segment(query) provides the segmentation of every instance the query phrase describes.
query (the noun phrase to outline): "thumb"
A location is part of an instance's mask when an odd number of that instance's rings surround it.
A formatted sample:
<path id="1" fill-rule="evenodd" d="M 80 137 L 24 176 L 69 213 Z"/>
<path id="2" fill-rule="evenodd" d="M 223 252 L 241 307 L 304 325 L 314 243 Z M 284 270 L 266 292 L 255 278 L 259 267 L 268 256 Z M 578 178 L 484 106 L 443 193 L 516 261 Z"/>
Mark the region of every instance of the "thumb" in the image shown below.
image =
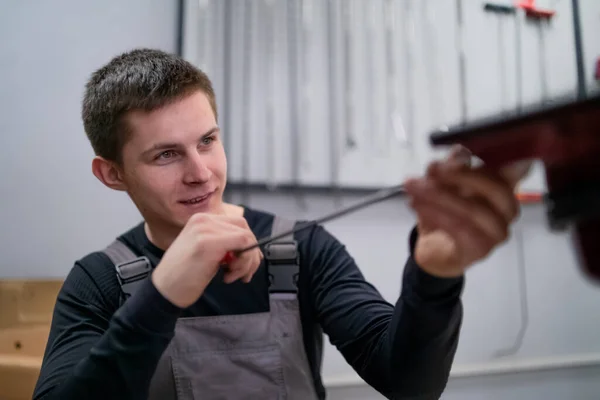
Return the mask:
<path id="1" fill-rule="evenodd" d="M 525 160 L 523 161 L 519 161 L 502 168 L 500 171 L 501 175 L 503 176 L 514 190 L 520 182 L 526 178 L 530 171 L 533 163 L 533 161 L 529 160 Z"/>
<path id="2" fill-rule="evenodd" d="M 471 161 L 472 153 L 465 146 L 459 145 L 455 145 L 450 149 L 450 153 L 448 157 L 448 160 L 454 163 L 467 166 L 471 166 Z"/>

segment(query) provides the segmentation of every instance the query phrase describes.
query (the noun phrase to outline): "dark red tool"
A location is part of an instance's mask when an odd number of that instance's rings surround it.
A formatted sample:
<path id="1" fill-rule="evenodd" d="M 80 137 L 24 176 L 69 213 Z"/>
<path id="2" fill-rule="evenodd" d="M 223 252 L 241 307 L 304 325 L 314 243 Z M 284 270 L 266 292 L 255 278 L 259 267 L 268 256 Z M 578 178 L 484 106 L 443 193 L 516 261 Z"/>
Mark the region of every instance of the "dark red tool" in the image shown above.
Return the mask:
<path id="1" fill-rule="evenodd" d="M 498 168 L 520 161 L 537 159 L 543 161 L 548 191 L 544 201 L 551 230 L 570 230 L 581 264 L 587 275 L 600 283 L 600 182 L 600 95 L 581 100 L 567 100 L 542 108 L 530 109 L 518 114 L 490 118 L 432 133 L 430 140 L 434 146 L 464 145 L 488 166 Z"/>
<path id="2" fill-rule="evenodd" d="M 595 73 L 594 75 L 595 79 L 600 81 L 600 59 L 599 57 L 596 63 L 595 69 Z"/>

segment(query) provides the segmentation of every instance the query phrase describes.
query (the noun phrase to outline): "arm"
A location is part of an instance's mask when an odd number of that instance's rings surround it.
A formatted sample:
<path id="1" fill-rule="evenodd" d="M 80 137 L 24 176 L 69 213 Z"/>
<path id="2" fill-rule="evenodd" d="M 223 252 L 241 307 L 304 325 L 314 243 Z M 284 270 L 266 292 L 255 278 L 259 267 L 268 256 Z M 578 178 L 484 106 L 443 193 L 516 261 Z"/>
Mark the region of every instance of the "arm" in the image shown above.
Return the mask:
<path id="1" fill-rule="evenodd" d="M 81 265 L 76 264 L 69 274 L 58 296 L 47 346 L 41 370 L 33 398 L 38 399 L 141 399 L 146 398 L 151 377 L 163 352 L 173 336 L 179 309 L 164 299 L 154 287 L 150 279 L 113 315 L 111 307 L 93 279 Z"/>
<path id="2" fill-rule="evenodd" d="M 119 309 L 110 299 L 117 296 L 113 289 L 118 288 L 112 265 L 106 256 L 98 252 L 86 260 L 91 267 L 86 270 L 82 264 L 76 264 L 68 276 L 58 296 L 46 352 L 33 399 L 147 399 L 151 380 L 161 357 L 174 335 L 175 326 L 181 311 L 197 301 L 220 268 L 220 261 L 227 252 L 257 242 L 244 218 L 198 213 L 189 219 L 186 225 L 165 253 L 151 275 Z M 260 264 L 261 256 L 259 249 L 255 249 L 232 261 L 224 279 L 251 277 Z"/>
<path id="3" fill-rule="evenodd" d="M 355 262 L 342 244 L 320 226 L 314 231 L 310 240 L 311 289 L 315 311 L 323 330 L 349 363 L 366 382 L 380 392 L 390 398 L 406 397 L 422 399 L 438 398 L 445 388 L 457 346 L 462 315 L 460 296 L 464 278 L 442 279 L 427 274 L 413 261 L 412 252 L 416 238 L 416 230 L 412 232 L 410 243 L 411 255 L 405 265 L 403 278 L 402 293 L 394 306 L 385 301 L 374 287 L 365 280 Z M 399 270 L 400 265 L 390 265 L 390 271 Z"/>

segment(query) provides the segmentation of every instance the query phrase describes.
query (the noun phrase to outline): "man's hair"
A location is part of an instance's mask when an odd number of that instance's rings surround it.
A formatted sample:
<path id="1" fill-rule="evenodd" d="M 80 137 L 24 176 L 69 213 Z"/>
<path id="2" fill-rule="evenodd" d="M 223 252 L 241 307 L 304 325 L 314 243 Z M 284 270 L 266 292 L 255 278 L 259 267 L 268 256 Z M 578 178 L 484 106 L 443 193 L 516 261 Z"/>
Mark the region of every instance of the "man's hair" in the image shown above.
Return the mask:
<path id="1" fill-rule="evenodd" d="M 199 90 L 206 94 L 217 119 L 217 109 L 215 95 L 211 81 L 205 73 L 180 57 L 159 50 L 142 48 L 132 50 L 117 56 L 92 74 L 85 87 L 82 109 L 82 117 L 85 131 L 96 155 L 111 161 L 122 163 L 121 152 L 130 132 L 125 117 L 127 112 L 137 110 L 149 112 L 181 99 Z"/>

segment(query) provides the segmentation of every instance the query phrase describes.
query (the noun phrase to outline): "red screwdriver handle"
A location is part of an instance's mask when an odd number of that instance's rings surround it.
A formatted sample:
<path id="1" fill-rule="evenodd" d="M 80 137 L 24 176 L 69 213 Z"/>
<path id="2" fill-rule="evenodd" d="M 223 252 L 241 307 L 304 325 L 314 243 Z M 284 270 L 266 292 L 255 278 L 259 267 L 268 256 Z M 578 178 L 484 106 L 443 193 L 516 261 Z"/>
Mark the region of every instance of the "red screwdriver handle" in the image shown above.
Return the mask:
<path id="1" fill-rule="evenodd" d="M 236 259 L 235 255 L 231 252 L 227 252 L 226 254 L 221 261 L 221 264 L 229 264 L 235 260 Z"/>

